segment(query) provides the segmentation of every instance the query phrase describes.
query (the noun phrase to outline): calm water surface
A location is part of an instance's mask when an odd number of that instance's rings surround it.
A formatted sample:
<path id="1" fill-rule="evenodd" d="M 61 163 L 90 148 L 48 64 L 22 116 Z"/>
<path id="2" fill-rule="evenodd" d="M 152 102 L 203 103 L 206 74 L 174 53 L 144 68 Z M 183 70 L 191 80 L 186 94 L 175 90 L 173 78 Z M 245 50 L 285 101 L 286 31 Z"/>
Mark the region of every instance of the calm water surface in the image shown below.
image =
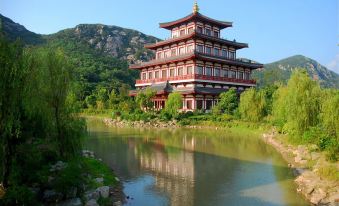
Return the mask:
<path id="1" fill-rule="evenodd" d="M 86 148 L 95 151 L 96 155 L 113 168 L 122 178 L 125 194 L 133 198 L 127 201 L 126 205 L 150 206 L 167 205 L 181 205 L 185 206 L 198 205 L 242 205 L 270 205 L 274 206 L 283 205 L 308 205 L 296 191 L 292 173 L 278 153 L 255 137 L 237 134 L 224 130 L 156 129 L 134 129 L 110 128 L 106 127 L 100 122 L 96 120 L 88 120 L 88 129 L 90 136 L 86 143 Z"/>

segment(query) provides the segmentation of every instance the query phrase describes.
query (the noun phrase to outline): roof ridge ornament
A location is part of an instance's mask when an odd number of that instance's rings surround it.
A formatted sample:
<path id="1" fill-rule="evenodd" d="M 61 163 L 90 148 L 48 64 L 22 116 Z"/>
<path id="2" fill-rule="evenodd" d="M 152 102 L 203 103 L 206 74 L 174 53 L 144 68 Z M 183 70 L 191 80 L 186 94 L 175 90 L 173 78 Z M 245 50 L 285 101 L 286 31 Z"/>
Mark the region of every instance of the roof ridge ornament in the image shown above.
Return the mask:
<path id="1" fill-rule="evenodd" d="M 199 12 L 199 7 L 197 1 L 198 0 L 195 0 L 193 8 L 193 13 L 195 14 Z"/>

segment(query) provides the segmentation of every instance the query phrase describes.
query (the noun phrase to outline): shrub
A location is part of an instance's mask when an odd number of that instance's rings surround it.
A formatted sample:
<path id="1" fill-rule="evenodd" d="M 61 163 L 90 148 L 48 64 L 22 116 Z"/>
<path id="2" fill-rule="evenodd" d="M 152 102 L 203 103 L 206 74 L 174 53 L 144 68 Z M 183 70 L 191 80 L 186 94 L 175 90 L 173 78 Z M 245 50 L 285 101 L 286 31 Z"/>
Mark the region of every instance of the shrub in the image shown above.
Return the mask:
<path id="1" fill-rule="evenodd" d="M 228 114 L 233 114 L 236 109 L 238 106 L 239 101 L 237 93 L 235 88 L 231 88 L 226 92 L 221 93 L 219 97 L 220 97 L 219 101 L 216 108 L 221 110 L 221 112 Z"/>
<path id="2" fill-rule="evenodd" d="M 179 109 L 183 108 L 182 107 L 182 102 L 183 102 L 181 94 L 177 92 L 174 92 L 169 95 L 165 105 L 165 111 L 173 118 L 178 118 L 179 113 Z"/>

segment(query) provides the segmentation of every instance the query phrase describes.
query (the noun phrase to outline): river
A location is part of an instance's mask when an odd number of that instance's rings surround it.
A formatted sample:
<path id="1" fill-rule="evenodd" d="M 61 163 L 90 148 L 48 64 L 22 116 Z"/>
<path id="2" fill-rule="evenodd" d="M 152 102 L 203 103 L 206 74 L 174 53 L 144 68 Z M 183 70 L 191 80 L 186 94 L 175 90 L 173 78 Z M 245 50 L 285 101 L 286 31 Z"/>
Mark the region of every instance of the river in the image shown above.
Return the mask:
<path id="1" fill-rule="evenodd" d="M 254 135 L 239 134 L 225 130 L 203 129 L 151 129 L 119 128 L 107 127 L 98 120 L 88 120 L 89 137 L 86 141 L 86 148 L 95 152 L 97 156 L 114 169 L 122 179 L 125 193 L 129 198 L 125 205 L 150 206 L 167 205 L 179 206 L 228 205 L 251 205 L 255 206 L 270 205 L 274 206 L 283 205 L 309 205 L 306 201 L 297 193 L 293 175 L 287 164 L 277 152 Z"/>

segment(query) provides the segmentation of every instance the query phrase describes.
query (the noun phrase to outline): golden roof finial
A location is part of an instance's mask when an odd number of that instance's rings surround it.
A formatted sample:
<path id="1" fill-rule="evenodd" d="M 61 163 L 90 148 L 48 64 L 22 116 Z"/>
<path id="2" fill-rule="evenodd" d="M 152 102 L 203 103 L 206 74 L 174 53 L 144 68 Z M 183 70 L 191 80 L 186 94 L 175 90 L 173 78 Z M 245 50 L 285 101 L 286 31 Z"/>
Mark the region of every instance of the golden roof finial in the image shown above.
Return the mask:
<path id="1" fill-rule="evenodd" d="M 193 8 L 193 13 L 198 13 L 199 11 L 199 7 L 197 1 L 198 0 L 195 0 Z"/>

